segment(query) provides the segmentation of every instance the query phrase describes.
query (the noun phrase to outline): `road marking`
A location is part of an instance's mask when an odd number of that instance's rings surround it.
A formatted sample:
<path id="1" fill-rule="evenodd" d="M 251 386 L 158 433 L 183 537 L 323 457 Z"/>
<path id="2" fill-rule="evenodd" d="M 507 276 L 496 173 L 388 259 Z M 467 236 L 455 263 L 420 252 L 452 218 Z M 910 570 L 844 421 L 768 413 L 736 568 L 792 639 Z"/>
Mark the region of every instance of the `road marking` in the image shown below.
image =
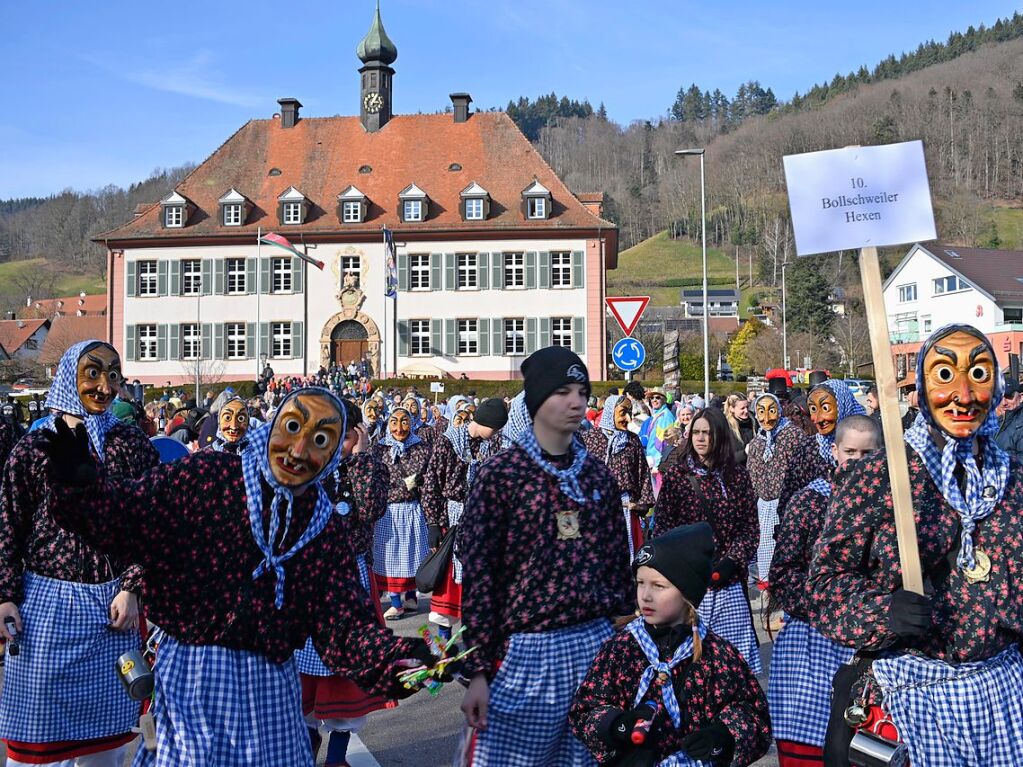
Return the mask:
<path id="1" fill-rule="evenodd" d="M 356 733 L 352 733 L 347 754 L 347 762 L 353 767 L 381 767 L 379 763 L 370 752 L 361 740 Z"/>

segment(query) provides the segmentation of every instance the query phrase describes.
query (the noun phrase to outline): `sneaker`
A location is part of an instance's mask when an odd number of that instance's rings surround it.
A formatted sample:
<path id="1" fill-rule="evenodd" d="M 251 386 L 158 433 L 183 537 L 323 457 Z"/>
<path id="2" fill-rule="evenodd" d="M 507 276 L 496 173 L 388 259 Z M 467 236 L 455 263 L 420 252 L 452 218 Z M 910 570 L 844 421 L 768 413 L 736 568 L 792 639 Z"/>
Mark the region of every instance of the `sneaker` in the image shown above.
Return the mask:
<path id="1" fill-rule="evenodd" d="M 387 620 L 396 620 L 401 619 L 404 615 L 404 609 L 391 606 L 384 612 L 383 617 Z"/>

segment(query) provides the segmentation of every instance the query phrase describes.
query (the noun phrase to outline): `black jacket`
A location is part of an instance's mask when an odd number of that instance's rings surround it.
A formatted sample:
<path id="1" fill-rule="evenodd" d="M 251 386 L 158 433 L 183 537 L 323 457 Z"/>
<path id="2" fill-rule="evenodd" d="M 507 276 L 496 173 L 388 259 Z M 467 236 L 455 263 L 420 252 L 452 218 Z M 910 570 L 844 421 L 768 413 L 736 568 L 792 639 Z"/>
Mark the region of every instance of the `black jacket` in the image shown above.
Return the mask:
<path id="1" fill-rule="evenodd" d="M 995 438 L 996 443 L 1018 461 L 1023 462 L 1023 406 L 1006 413 L 1003 417 L 1000 429 Z"/>

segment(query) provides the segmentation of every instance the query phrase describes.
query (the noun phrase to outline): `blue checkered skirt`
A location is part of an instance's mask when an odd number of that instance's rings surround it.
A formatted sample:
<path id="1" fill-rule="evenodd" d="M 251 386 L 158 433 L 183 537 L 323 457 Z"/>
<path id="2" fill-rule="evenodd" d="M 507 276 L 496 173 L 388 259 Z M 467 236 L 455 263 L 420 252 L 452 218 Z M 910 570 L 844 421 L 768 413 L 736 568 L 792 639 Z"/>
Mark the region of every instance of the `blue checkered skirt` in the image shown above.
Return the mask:
<path id="1" fill-rule="evenodd" d="M 302 711 L 300 681 L 292 660 L 277 665 L 260 654 L 213 645 L 201 646 L 183 644 L 166 635 L 159 648 L 155 666 L 156 685 L 153 711 L 157 734 L 157 747 L 155 753 L 139 747 L 132 767 L 241 767 L 251 765 L 285 765 L 297 767 L 313 767 L 314 763 Z"/>
<path id="2" fill-rule="evenodd" d="M 1017 767 L 1023 763 L 1023 663 L 1018 646 L 1014 645 L 990 659 L 953 666 L 938 660 L 903 654 L 872 661 L 873 674 L 884 694 L 884 704 L 909 750 L 911 764 L 918 767 Z"/>
<path id="3" fill-rule="evenodd" d="M 843 647 L 826 638 L 805 622 L 786 616 L 785 625 L 774 641 L 771 659 L 767 694 L 774 738 L 823 747 L 830 712 L 832 681 L 840 666 L 850 661 L 854 653 L 852 649 Z"/>
<path id="4" fill-rule="evenodd" d="M 767 501 L 758 498 L 757 504 L 760 530 L 760 537 L 756 557 L 757 578 L 762 581 L 767 581 L 775 546 L 774 532 L 779 520 L 778 507 L 779 503 L 778 499 Z"/>
<path id="5" fill-rule="evenodd" d="M 0 699 L 0 737 L 34 743 L 85 740 L 127 734 L 138 719 L 139 703 L 128 696 L 116 673 L 116 661 L 119 656 L 141 646 L 138 632 L 118 632 L 108 628 L 110 603 L 120 590 L 119 578 L 99 585 L 57 580 L 26 571 L 23 576 L 24 599 L 19 607 L 23 622 L 19 656 L 6 655 L 3 690 Z"/>
<path id="6" fill-rule="evenodd" d="M 464 511 L 464 503 L 448 499 L 447 504 L 447 513 L 449 526 L 453 526 L 459 523 Z M 456 584 L 462 584 L 462 565 L 455 550 L 452 555 L 452 560 L 453 579 Z"/>
<path id="7" fill-rule="evenodd" d="M 311 636 L 306 641 L 304 647 L 294 653 L 295 664 L 298 671 L 303 674 L 321 677 L 327 677 L 335 675 L 322 661 L 313 645 Z M 369 575 L 365 555 L 357 553 L 356 558 L 358 570 L 359 582 L 369 595 L 370 592 Z"/>
<path id="8" fill-rule="evenodd" d="M 733 645 L 740 653 L 755 675 L 763 672 L 757 635 L 754 627 L 752 614 L 744 584 L 738 583 L 719 590 L 708 590 L 697 611 L 701 619 L 710 630 Z"/>
<path id="9" fill-rule="evenodd" d="M 419 566 L 429 553 L 427 525 L 419 501 L 389 503 L 384 516 L 375 524 L 373 547 L 373 571 L 380 575 L 393 578 L 414 578 Z"/>
<path id="10" fill-rule="evenodd" d="M 542 633 L 522 633 L 513 635 L 502 664 L 490 686 L 487 730 L 478 732 L 472 763 L 474 767 L 591 767 L 596 763 L 585 747 L 570 732 L 567 716 L 574 695 L 601 645 L 613 634 L 610 623 L 604 618 L 571 627 Z"/>
<path id="11" fill-rule="evenodd" d="M 656 767 L 713 767 L 712 762 L 691 759 L 684 751 L 679 751 L 669 755 L 663 760 L 657 763 Z"/>

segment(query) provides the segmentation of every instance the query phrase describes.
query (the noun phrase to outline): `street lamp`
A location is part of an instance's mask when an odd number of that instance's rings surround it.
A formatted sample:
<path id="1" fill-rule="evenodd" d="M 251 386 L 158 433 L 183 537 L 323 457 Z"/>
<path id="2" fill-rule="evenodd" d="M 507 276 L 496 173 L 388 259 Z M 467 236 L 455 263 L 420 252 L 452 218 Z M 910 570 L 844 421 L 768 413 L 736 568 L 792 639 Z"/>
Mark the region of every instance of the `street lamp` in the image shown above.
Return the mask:
<path id="1" fill-rule="evenodd" d="M 705 168 L 704 164 L 705 148 L 690 148 L 675 150 L 675 156 L 699 156 L 700 160 L 701 192 L 701 227 L 703 290 L 703 340 L 704 372 L 704 399 L 706 403 L 710 403 L 709 368 L 709 310 L 707 264 L 706 235 L 705 177 Z"/>

